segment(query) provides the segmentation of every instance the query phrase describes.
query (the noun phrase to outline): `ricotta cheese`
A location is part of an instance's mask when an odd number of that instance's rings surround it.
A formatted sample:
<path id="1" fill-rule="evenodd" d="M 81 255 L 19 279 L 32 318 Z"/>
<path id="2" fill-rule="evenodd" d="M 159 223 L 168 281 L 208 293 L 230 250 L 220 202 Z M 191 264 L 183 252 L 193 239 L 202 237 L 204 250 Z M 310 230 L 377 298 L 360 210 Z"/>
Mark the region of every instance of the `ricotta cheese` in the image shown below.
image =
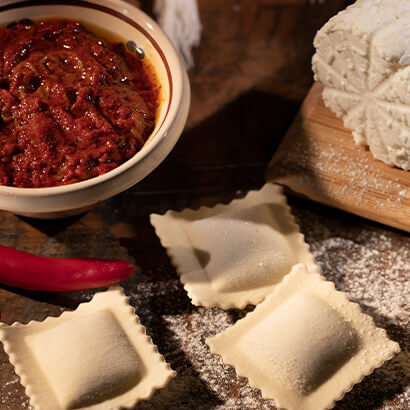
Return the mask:
<path id="1" fill-rule="evenodd" d="M 313 43 L 317 51 L 313 58 L 312 63 L 315 79 L 324 85 L 323 98 L 325 105 L 344 121 L 344 125 L 352 131 L 355 143 L 368 146 L 374 157 L 387 163 L 410 171 L 410 0 L 360 0 L 329 20 L 318 32 Z"/>

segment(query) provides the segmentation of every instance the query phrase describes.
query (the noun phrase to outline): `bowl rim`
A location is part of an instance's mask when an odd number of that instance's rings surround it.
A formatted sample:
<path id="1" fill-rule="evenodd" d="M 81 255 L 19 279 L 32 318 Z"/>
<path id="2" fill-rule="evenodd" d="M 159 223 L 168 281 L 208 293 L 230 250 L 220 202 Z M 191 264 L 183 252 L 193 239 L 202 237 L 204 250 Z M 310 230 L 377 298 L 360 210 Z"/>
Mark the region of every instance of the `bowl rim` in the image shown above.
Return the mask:
<path id="1" fill-rule="evenodd" d="M 164 66 L 169 81 L 170 97 L 165 101 L 168 105 L 162 122 L 156 131 L 152 133 L 141 149 L 126 161 L 107 173 L 81 181 L 65 185 L 35 188 L 0 185 L 0 194 L 13 196 L 32 197 L 54 196 L 87 189 L 92 186 L 98 185 L 123 173 L 138 163 L 143 162 L 145 158 L 158 148 L 167 137 L 168 131 L 174 122 L 180 106 L 183 94 L 183 68 L 181 60 L 177 51 L 158 25 L 153 19 L 137 7 L 122 0 L 107 0 L 103 2 L 96 0 L 9 0 L 7 4 L 0 6 L 0 14 L 5 11 L 27 7 L 56 6 L 84 7 L 93 9 L 110 15 L 123 21 L 139 31 L 148 40 L 160 57 Z M 138 21 L 120 11 L 127 10 L 138 15 Z M 173 61 L 174 67 L 168 62 Z M 112 4 L 116 9 L 107 5 Z M 181 87 L 175 87 L 178 83 Z M 157 42 L 161 42 L 162 46 Z M 117 6 L 122 6 L 122 9 Z"/>

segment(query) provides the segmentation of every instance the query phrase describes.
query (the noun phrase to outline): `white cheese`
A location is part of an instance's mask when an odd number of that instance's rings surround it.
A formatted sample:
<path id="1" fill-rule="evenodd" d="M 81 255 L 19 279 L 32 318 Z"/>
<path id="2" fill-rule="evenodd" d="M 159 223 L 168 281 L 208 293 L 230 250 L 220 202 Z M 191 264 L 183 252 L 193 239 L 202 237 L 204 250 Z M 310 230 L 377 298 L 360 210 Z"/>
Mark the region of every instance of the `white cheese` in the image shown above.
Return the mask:
<path id="1" fill-rule="evenodd" d="M 375 158 L 410 171 L 410 0 L 360 0 L 332 18 L 320 29 L 313 42 L 316 49 L 312 62 L 315 80 L 324 84 L 323 99 L 327 107 L 344 120 L 344 125 L 352 131 L 355 142 L 361 145 L 367 145 Z"/>

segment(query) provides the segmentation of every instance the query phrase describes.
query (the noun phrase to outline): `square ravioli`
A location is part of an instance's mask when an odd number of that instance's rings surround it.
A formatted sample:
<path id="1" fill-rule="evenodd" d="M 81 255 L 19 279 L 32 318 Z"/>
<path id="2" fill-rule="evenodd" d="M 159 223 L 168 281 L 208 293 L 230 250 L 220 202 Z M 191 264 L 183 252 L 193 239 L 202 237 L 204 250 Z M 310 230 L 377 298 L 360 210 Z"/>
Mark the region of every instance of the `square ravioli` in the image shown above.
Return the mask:
<path id="1" fill-rule="evenodd" d="M 25 388 L 31 404 L 35 410 L 99 409 L 130 408 L 138 401 L 149 398 L 155 390 L 166 385 L 174 374 L 145 332 L 120 287 L 113 287 L 107 291 L 96 294 L 91 302 L 81 304 L 74 312 L 65 312 L 59 317 L 51 317 L 42 322 L 31 322 L 26 325 L 16 323 L 11 326 L 0 324 L 0 338 L 10 359 Z"/>
<path id="2" fill-rule="evenodd" d="M 332 282 L 327 282 L 318 274 L 309 273 L 303 264 L 298 264 L 276 289 L 251 313 L 221 334 L 206 340 L 212 352 L 221 356 L 225 364 L 234 366 L 238 375 L 247 377 L 251 386 L 260 389 L 264 398 L 275 400 L 278 407 L 290 410 L 318 410 L 331 408 L 357 383 L 400 351 L 399 344 L 389 340 L 384 330 L 376 327 L 370 317 L 362 313 L 359 306 L 349 301 L 344 293 L 336 291 Z"/>
<path id="3" fill-rule="evenodd" d="M 193 304 L 207 307 L 242 308 L 249 304 L 257 304 L 278 285 L 296 263 L 305 263 L 313 273 L 319 270 L 290 211 L 280 187 L 267 183 L 261 190 L 249 192 L 244 198 L 235 200 L 227 205 L 218 205 L 212 208 L 204 207 L 197 210 L 187 209 L 181 212 L 169 211 L 164 215 L 151 214 L 151 222 L 179 274 Z"/>

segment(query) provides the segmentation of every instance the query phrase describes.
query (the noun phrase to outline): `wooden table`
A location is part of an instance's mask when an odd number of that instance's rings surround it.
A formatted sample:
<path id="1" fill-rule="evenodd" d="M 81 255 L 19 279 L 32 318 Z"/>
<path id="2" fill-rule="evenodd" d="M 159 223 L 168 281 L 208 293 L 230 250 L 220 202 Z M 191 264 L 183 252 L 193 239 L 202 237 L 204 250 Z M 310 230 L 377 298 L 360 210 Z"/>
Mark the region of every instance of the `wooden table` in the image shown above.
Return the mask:
<path id="1" fill-rule="evenodd" d="M 123 285 L 148 333 L 177 374 L 168 387 L 156 393 L 152 399 L 138 404 L 137 409 L 275 409 L 274 402 L 262 399 L 259 391 L 249 388 L 246 379 L 236 377 L 233 369 L 224 365 L 219 357 L 211 355 L 203 339 L 225 329 L 252 309 L 226 311 L 194 307 L 190 302 L 166 254 L 149 223 L 149 213 L 227 202 L 263 185 L 267 165 L 312 82 L 310 63 L 313 34 L 333 13 L 347 5 L 349 1 L 335 0 L 322 4 L 301 0 L 203 0 L 199 2 L 204 31 L 201 45 L 195 52 L 196 65 L 190 73 L 193 93 L 192 108 L 186 130 L 174 150 L 159 168 L 135 187 L 97 206 L 86 214 L 60 221 L 41 221 L 22 218 L 6 212 L 0 212 L 0 243 L 42 255 L 113 257 L 132 261 L 139 267 L 138 273 Z M 309 201 L 289 197 L 291 208 L 326 278 L 335 282 L 337 289 L 344 291 L 401 345 L 403 352 L 358 385 L 337 404 L 336 409 L 410 409 L 409 386 L 409 320 L 408 289 L 410 250 L 409 235 Z M 5 323 L 39 320 L 77 307 L 79 303 L 89 300 L 94 292 L 51 293 L 29 292 L 0 286 L 0 309 Z M 25 410 L 30 404 L 7 356 L 0 346 L 0 410 Z M 143 0 L 143 7 L 150 12 L 151 3 Z"/>

